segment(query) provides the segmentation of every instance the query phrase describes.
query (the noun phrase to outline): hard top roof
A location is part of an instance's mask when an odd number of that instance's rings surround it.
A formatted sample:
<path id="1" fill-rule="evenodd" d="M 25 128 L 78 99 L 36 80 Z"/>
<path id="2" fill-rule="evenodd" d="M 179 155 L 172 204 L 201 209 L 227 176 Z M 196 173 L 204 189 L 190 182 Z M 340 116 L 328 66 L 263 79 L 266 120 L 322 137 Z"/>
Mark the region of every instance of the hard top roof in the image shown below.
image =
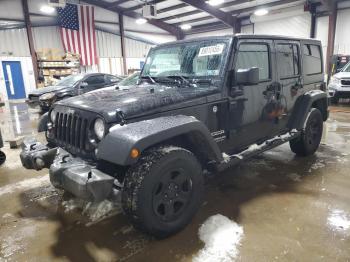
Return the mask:
<path id="1" fill-rule="evenodd" d="M 277 35 L 252 34 L 232 34 L 234 35 L 213 36 L 202 37 L 196 38 L 187 39 L 175 41 L 170 42 L 158 45 L 157 47 L 172 45 L 174 44 L 187 43 L 199 41 L 214 40 L 224 40 L 237 38 L 238 39 L 262 39 L 281 40 L 285 40 L 302 41 L 313 42 L 320 45 L 322 43 L 318 40 L 309 38 L 303 38 L 287 36 Z"/>

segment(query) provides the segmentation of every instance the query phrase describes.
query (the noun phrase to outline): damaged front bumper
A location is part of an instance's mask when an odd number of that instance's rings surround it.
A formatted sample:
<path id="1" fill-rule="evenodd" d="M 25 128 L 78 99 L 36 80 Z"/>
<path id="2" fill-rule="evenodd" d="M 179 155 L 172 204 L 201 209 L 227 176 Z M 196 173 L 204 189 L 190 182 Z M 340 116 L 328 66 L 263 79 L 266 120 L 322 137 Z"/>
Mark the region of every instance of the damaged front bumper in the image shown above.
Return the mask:
<path id="1" fill-rule="evenodd" d="M 110 196 L 113 190 L 114 181 L 114 177 L 104 173 L 94 167 L 94 166 L 79 158 L 74 157 L 69 153 L 61 148 L 50 148 L 34 140 L 25 140 L 22 145 L 22 151 L 20 155 L 23 166 L 28 169 L 40 170 L 44 168 L 49 168 L 50 180 L 53 186 L 64 189 L 65 190 L 80 198 L 92 201 L 100 201 Z"/>

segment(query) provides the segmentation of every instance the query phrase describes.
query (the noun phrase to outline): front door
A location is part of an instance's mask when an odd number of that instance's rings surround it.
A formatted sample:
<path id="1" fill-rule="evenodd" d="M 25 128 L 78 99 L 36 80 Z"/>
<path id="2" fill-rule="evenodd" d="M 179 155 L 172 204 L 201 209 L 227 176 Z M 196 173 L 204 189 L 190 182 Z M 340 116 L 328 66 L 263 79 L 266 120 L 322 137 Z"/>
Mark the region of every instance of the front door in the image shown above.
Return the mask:
<path id="1" fill-rule="evenodd" d="M 12 100 L 13 99 L 22 99 L 26 97 L 22 72 L 20 62 L 16 61 L 3 61 L 2 64 L 5 82 L 8 98 L 8 99 Z"/>
<path id="2" fill-rule="evenodd" d="M 238 43 L 234 64 L 234 71 L 241 69 L 248 69 L 254 67 L 259 68 L 259 82 L 257 85 L 245 86 L 233 86 L 232 89 L 239 91 L 236 95 L 231 89 L 230 116 L 230 135 L 232 139 L 230 139 L 230 146 L 236 149 L 261 141 L 271 136 L 273 125 L 273 121 L 268 114 L 271 99 L 269 90 L 273 89 L 277 83 L 275 81 L 276 77 L 274 67 L 274 62 L 275 58 L 273 50 L 273 40 L 252 39 L 250 40 L 243 40 Z"/>

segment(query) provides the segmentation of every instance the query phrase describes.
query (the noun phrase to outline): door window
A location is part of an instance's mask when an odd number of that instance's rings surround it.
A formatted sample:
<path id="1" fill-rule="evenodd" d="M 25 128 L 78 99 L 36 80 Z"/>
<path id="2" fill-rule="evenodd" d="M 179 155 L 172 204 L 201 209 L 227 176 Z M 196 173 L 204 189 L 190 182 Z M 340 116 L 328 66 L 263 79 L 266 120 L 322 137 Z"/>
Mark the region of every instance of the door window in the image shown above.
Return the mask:
<path id="1" fill-rule="evenodd" d="M 316 45 L 306 44 L 307 45 L 303 45 L 304 61 L 303 65 L 304 65 L 305 74 L 308 75 L 317 74 L 321 74 L 322 72 L 322 63 L 320 47 Z"/>
<path id="2" fill-rule="evenodd" d="M 298 46 L 295 44 L 278 44 L 277 47 L 277 61 L 279 76 L 282 78 L 291 77 L 299 75 L 300 71 L 299 66 L 299 57 Z"/>
<path id="3" fill-rule="evenodd" d="M 237 55 L 236 65 L 235 70 L 242 69 L 248 69 L 254 67 L 259 67 L 259 77 L 260 81 L 262 81 L 270 79 L 270 68 L 269 49 L 267 44 L 263 44 L 241 43 Z"/>
<path id="4" fill-rule="evenodd" d="M 98 75 L 94 76 L 91 76 L 86 79 L 85 82 L 90 86 L 100 85 L 105 83 L 104 75 Z"/>
<path id="5" fill-rule="evenodd" d="M 113 83 L 117 83 L 121 81 L 123 79 L 121 78 L 116 76 L 110 75 L 106 75 L 106 81 L 108 84 Z"/>

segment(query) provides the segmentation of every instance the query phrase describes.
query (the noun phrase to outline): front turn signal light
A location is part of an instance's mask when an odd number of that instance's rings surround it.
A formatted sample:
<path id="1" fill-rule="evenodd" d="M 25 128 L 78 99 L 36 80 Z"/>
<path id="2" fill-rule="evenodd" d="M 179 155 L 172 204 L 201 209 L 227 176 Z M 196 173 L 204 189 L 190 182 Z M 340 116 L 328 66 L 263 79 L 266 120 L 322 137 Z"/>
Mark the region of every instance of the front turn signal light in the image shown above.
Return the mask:
<path id="1" fill-rule="evenodd" d="M 131 158 L 135 159 L 135 158 L 139 157 L 140 153 L 138 149 L 134 148 L 133 148 L 130 153 Z"/>

